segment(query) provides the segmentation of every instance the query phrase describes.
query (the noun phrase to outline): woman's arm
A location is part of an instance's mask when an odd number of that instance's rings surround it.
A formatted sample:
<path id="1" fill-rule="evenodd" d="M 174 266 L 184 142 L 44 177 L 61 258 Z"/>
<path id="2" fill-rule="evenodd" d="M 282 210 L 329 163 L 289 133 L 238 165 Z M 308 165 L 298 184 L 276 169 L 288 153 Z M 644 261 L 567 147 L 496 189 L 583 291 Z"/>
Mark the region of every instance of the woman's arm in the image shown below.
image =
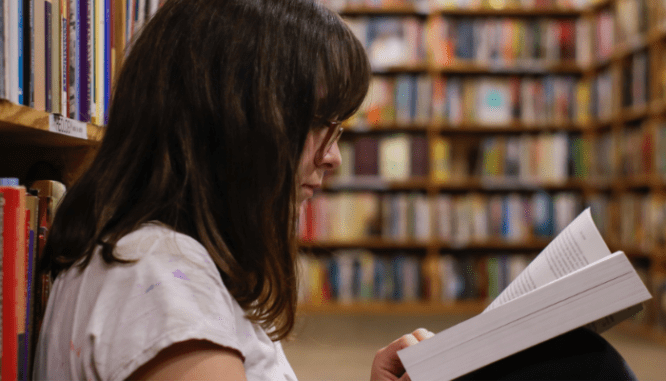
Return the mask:
<path id="1" fill-rule="evenodd" d="M 127 380 L 204 380 L 245 381 L 246 377 L 241 354 L 236 350 L 220 346 L 205 340 L 189 340 L 171 345 L 160 352 L 152 359 L 129 376 Z"/>

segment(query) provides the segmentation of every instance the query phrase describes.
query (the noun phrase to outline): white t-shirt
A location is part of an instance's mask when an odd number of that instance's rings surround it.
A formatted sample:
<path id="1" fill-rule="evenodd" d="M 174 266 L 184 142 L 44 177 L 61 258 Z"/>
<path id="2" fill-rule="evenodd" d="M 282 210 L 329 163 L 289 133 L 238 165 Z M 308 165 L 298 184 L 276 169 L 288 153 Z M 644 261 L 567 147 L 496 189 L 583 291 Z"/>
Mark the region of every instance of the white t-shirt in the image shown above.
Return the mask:
<path id="1" fill-rule="evenodd" d="M 59 274 L 54 283 L 47 306 L 35 357 L 34 376 L 38 380 L 123 380 L 165 348 L 174 343 L 192 339 L 204 339 L 228 348 L 234 348 L 242 354 L 248 380 L 296 380 L 295 375 L 286 358 L 279 342 L 272 342 L 261 327 L 251 323 L 225 286 L 211 258 L 203 246 L 191 237 L 178 233 L 158 223 L 149 223 L 119 240 L 115 253 L 123 259 L 140 259 L 132 264 L 105 263 L 98 248 L 88 266 L 81 272 L 75 266 Z"/>

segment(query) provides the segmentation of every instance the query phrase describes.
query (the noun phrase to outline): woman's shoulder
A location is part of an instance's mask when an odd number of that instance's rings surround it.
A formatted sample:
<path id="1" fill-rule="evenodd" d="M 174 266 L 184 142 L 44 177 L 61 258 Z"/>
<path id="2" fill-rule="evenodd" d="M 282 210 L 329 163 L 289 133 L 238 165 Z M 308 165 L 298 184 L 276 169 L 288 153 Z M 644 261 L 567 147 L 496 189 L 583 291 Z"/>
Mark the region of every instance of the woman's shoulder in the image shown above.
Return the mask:
<path id="1" fill-rule="evenodd" d="M 150 258 L 169 261 L 180 260 L 188 260 L 205 267 L 214 266 L 214 263 L 204 246 L 199 242 L 193 238 L 185 234 L 178 232 L 171 227 L 158 221 L 152 221 L 142 224 L 139 228 L 121 238 L 116 244 L 114 252 L 115 256 L 120 259 L 139 262 L 141 260 Z"/>

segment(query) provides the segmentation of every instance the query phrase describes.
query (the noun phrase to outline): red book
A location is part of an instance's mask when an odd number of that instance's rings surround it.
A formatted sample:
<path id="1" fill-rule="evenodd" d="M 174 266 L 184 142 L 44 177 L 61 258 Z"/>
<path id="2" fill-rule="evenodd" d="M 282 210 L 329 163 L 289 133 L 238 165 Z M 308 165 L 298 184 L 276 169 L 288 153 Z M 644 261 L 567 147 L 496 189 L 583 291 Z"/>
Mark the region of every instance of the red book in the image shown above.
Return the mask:
<path id="1" fill-rule="evenodd" d="M 2 186 L 0 190 L 5 200 L 3 223 L 3 239 L 2 268 L 3 272 L 2 287 L 2 346 L 3 350 L 1 378 L 6 381 L 17 380 L 19 364 L 19 335 L 25 334 L 25 298 L 26 286 L 25 281 L 26 233 L 26 189 L 22 187 Z"/>

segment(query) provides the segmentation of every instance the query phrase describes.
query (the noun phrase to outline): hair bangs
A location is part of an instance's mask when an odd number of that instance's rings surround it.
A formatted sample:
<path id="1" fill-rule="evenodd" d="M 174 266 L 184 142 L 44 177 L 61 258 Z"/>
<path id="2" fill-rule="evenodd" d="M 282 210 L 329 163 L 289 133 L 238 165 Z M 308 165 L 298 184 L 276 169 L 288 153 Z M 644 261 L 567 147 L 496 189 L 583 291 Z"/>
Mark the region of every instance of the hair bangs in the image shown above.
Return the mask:
<path id="1" fill-rule="evenodd" d="M 329 39 L 325 45 L 326 52 L 319 56 L 328 58 L 319 62 L 319 98 L 316 103 L 316 115 L 325 120 L 333 120 L 342 121 L 350 117 L 358 110 L 365 98 L 368 91 L 371 74 L 371 68 L 364 48 L 361 43 L 348 28 L 337 20 L 333 26 L 336 30 L 334 34 L 336 38 Z M 338 14 L 332 16 L 338 18 Z"/>

